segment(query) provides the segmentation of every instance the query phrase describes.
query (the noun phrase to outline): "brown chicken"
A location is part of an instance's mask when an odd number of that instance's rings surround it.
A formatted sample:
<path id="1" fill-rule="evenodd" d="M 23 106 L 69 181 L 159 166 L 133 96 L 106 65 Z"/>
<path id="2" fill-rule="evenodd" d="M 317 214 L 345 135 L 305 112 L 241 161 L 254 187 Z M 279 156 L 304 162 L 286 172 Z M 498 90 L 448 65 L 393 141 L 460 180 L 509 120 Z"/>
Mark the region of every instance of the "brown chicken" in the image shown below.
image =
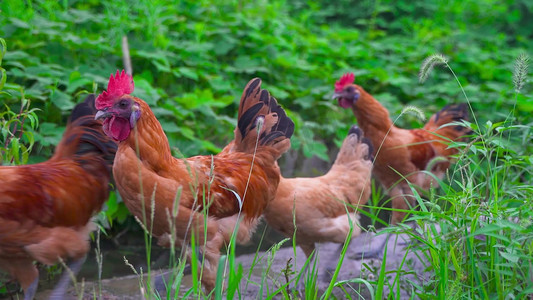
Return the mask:
<path id="1" fill-rule="evenodd" d="M 458 150 L 448 147 L 450 142 L 459 140 L 465 135 L 469 133 L 470 129 L 460 125 L 444 126 L 449 123 L 469 119 L 466 103 L 449 105 L 431 117 L 422 129 L 405 130 L 394 126 L 386 109 L 359 85 L 354 84 L 354 73 L 349 73 L 344 75 L 336 82 L 334 98 L 338 99 L 339 105 L 344 108 L 351 108 L 361 128 L 374 146 L 374 153 L 375 159 L 373 172 L 387 191 L 392 200 L 392 208 L 398 210 L 392 211 L 392 223 L 396 224 L 402 221 L 406 214 L 416 203 L 408 181 L 426 191 L 435 182 L 431 176 L 421 171 L 429 171 L 439 178 L 443 177 L 450 164 L 450 155 L 455 154 Z M 444 159 L 434 159 L 440 156 Z"/>
<path id="2" fill-rule="evenodd" d="M 250 81 L 245 88 L 240 103 L 238 113 L 238 124 L 235 130 L 235 139 L 228 151 L 212 156 L 198 156 L 182 159 L 172 157 L 166 134 L 150 108 L 143 100 L 130 95 L 134 89 L 133 79 L 129 75 L 117 72 L 116 77 L 111 76 L 107 90 L 98 97 L 96 104 L 99 110 L 97 117 L 104 120 L 103 127 L 105 132 L 119 142 L 113 170 L 118 189 L 126 205 L 133 214 L 143 221 L 162 246 L 168 246 L 173 239 L 177 245 L 188 240 L 193 231 L 207 261 L 201 279 L 208 293 L 214 288 L 221 247 L 233 230 L 228 224 L 235 224 L 237 217 L 243 216 L 243 228 L 253 228 L 266 206 L 274 197 L 279 181 L 279 169 L 274 165 L 279 156 L 290 148 L 290 139 L 295 126 L 268 91 L 261 89 L 261 80 L 257 78 Z M 247 239 L 250 233 L 240 229 L 237 239 Z M 150 218 L 152 194 L 155 205 L 153 223 Z M 179 201 L 177 216 L 172 216 L 174 201 Z"/>
<path id="3" fill-rule="evenodd" d="M 358 127 L 353 126 L 346 137 L 334 163 L 329 171 L 323 176 L 312 178 L 281 178 L 275 198 L 266 208 L 264 216 L 268 224 L 288 237 L 295 237 L 296 242 L 308 257 L 315 251 L 315 243 L 324 242 L 344 243 L 350 230 L 350 222 L 353 226 L 352 237 L 360 234 L 361 230 L 358 224 L 357 207 L 366 204 L 371 193 L 370 183 L 372 164 L 370 158 L 372 151 L 372 147 L 369 141 L 362 138 L 363 133 Z"/>
<path id="4" fill-rule="evenodd" d="M 38 271 L 33 262 L 37 261 L 44 264 L 51 265 L 58 263 L 59 259 L 65 260 L 72 259 L 73 263 L 69 266 L 73 272 L 77 272 L 81 266 L 89 249 L 89 234 L 94 227 L 91 221 L 92 215 L 100 210 L 110 191 L 111 169 L 117 145 L 102 132 L 101 122 L 94 120 L 94 95 L 89 95 L 85 101 L 74 108 L 62 140 L 57 146 L 53 157 L 49 160 L 38 164 L 19 166 L 0 166 L 0 249 L 0 268 L 9 272 L 21 285 L 25 294 L 25 299 L 32 299 L 38 286 Z M 69 283 L 69 274 L 65 271 L 51 296 L 61 299 Z"/>

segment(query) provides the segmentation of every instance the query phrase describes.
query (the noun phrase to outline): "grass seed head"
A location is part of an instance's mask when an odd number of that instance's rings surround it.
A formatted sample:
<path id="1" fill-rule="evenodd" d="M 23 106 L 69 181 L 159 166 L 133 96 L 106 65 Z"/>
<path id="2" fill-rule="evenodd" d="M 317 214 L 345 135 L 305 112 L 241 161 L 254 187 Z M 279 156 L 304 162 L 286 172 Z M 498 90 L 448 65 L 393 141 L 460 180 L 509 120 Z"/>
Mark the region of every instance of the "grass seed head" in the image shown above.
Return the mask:
<path id="1" fill-rule="evenodd" d="M 433 69 L 436 65 L 447 65 L 448 61 L 448 60 L 444 55 L 440 54 L 433 54 L 425 59 L 420 69 L 419 74 L 419 79 L 420 83 L 422 83 L 426 80 Z"/>

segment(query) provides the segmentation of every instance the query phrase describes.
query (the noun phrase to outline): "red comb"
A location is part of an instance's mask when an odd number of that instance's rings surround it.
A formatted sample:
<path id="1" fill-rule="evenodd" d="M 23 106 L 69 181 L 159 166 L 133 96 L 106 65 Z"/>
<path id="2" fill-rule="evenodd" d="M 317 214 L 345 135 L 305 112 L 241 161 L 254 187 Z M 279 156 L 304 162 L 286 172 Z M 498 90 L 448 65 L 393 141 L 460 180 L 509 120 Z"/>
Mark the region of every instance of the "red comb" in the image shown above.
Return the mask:
<path id="1" fill-rule="evenodd" d="M 125 94 L 131 94 L 134 90 L 134 85 L 133 78 L 129 75 L 128 75 L 123 69 L 121 73 L 118 69 L 114 78 L 111 73 L 108 84 L 107 90 L 102 92 L 96 99 L 95 104 L 96 108 L 99 110 L 112 106 L 113 102 L 119 97 Z"/>
<path id="2" fill-rule="evenodd" d="M 354 82 L 355 77 L 354 73 L 345 73 L 335 84 L 335 92 L 341 92 L 343 88 L 344 88 L 346 84 L 350 84 Z"/>

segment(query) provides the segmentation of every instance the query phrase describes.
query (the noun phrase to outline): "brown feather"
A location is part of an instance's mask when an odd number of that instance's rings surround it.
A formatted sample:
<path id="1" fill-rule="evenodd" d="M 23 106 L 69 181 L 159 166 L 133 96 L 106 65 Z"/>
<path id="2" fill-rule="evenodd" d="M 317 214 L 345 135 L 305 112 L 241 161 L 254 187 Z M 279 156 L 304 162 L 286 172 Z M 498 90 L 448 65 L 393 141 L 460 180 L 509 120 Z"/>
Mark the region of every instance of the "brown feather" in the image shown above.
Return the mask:
<path id="1" fill-rule="evenodd" d="M 308 256 L 315 248 L 315 242 L 329 242 L 344 243 L 350 229 L 349 218 L 354 222 L 353 237 L 360 233 L 355 212 L 358 207 L 367 203 L 371 192 L 370 180 L 372 165 L 370 158 L 371 146 L 362 140 L 362 134 L 359 129 L 356 134 L 351 134 L 345 139 L 334 163 L 328 173 L 322 176 L 313 178 L 281 178 L 275 198 L 267 207 L 265 211 L 265 218 L 268 224 L 288 237 L 295 237 L 296 241 Z"/>
<path id="2" fill-rule="evenodd" d="M 358 100 L 353 102 L 352 110 L 358 121 L 358 124 L 363 130 L 374 146 L 375 163 L 373 172 L 384 187 L 389 191 L 389 195 L 393 199 L 392 203 L 394 209 L 409 209 L 407 202 L 414 206 L 414 199 L 412 191 L 404 179 L 424 189 L 428 189 L 434 182 L 433 178 L 420 172 L 425 170 L 436 156 L 442 156 L 448 160 L 444 162 L 439 162 L 430 170 L 438 177 L 443 177 L 445 171 L 449 165 L 449 156 L 455 153 L 455 149 L 448 149 L 448 143 L 459 139 L 468 132 L 467 128 L 460 126 L 442 127 L 452 121 L 468 120 L 468 113 L 466 104 L 450 105 L 444 108 L 430 119 L 423 129 L 406 130 L 394 126 L 389 116 L 388 110 L 361 87 L 353 83 L 345 87 L 353 87 L 359 94 Z M 406 213 L 393 211 L 392 223 L 401 222 Z"/>
<path id="3" fill-rule="evenodd" d="M 120 143 L 113 168 L 113 173 L 120 193 L 128 209 L 146 224 L 158 239 L 161 245 L 170 246 L 171 225 L 177 234 L 174 242 L 178 244 L 189 239 L 193 230 L 198 237 L 196 241 L 205 246 L 202 250 L 210 264 L 203 274 L 202 281 L 207 290 L 214 288 L 214 279 L 220 253 L 220 248 L 231 234 L 225 231 L 231 227 L 227 221 L 241 214 L 248 229 L 252 230 L 267 204 L 274 197 L 279 181 L 279 171 L 275 164 L 276 159 L 291 146 L 289 139 L 295 126 L 268 91 L 260 89 L 261 79 L 252 79 L 244 90 L 239 107 L 238 124 L 235 130 L 235 140 L 226 147 L 224 152 L 214 156 L 198 156 L 180 159 L 172 157 L 167 138 L 160 124 L 149 107 L 143 100 L 127 95 L 121 99 L 131 99 L 139 106 L 141 114 L 128 138 Z M 179 201 L 177 215 L 169 225 L 169 217 L 176 200 Z M 249 239 L 250 231 L 246 234 L 240 229 L 237 242 Z M 258 133 L 258 121 L 264 118 L 264 124 Z M 223 225 L 217 221 L 222 219 L 226 220 Z M 154 216 L 153 222 L 150 217 L 153 209 Z"/>
<path id="4" fill-rule="evenodd" d="M 55 264 L 60 257 L 65 260 L 72 258 L 78 259 L 86 254 L 89 248 L 88 237 L 92 227 L 90 220 L 93 214 L 99 210 L 109 194 L 110 171 L 117 145 L 102 132 L 101 123 L 94 120 L 94 96 L 89 96 L 84 103 L 77 105 L 61 141 L 57 147 L 53 157 L 49 160 L 38 164 L 21 166 L 0 166 L 0 245 L 0 267 L 9 271 L 21 284 L 25 291 L 38 274 L 31 262 L 35 260 L 45 264 Z"/>

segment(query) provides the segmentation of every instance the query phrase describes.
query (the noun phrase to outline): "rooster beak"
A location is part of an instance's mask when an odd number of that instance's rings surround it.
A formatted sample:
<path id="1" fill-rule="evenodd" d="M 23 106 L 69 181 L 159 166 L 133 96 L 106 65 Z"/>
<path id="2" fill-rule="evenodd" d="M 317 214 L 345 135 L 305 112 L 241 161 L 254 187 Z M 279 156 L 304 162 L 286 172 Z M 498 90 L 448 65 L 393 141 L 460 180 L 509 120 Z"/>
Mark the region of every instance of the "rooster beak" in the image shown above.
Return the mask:
<path id="1" fill-rule="evenodd" d="M 335 92 L 332 97 L 333 101 L 334 100 L 343 96 L 343 94 L 341 93 Z"/>
<path id="2" fill-rule="evenodd" d="M 111 116 L 111 113 L 106 111 L 103 111 L 99 110 L 95 115 L 95 120 L 103 119 L 108 117 Z"/>

